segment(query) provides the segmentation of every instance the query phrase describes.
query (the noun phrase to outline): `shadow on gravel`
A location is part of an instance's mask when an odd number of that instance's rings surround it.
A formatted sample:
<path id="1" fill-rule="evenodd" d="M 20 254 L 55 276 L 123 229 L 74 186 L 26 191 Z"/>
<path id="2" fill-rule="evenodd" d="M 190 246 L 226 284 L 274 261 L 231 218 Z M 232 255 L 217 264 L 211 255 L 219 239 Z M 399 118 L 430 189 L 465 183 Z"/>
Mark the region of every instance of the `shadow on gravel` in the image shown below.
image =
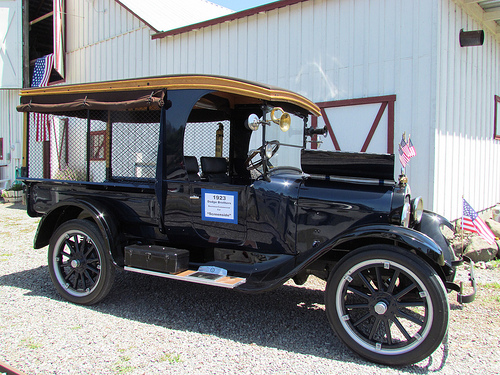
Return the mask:
<path id="1" fill-rule="evenodd" d="M 110 294 L 99 304 L 92 306 L 81 306 L 101 313 L 176 330 L 194 332 L 236 341 L 242 343 L 274 348 L 302 354 L 355 363 L 380 368 L 382 372 L 385 366 L 370 364 L 354 354 L 340 342 L 331 329 L 324 310 L 324 298 L 323 291 L 285 285 L 274 291 L 255 295 L 202 285 L 119 271 Z M 26 296 L 40 296 L 60 301 L 65 301 L 57 293 L 51 282 L 47 265 L 36 268 L 0 277 L 0 284 L 29 290 Z M 443 351 L 439 348 L 433 356 L 417 365 L 398 368 L 399 372 L 417 374 L 439 371 L 429 369 L 439 367 L 442 361 Z M 439 363 L 433 364 L 433 357 Z"/>
<path id="2" fill-rule="evenodd" d="M 26 212 L 26 205 L 24 205 L 21 203 L 13 203 L 0 202 L 0 203 L 3 207 L 4 205 L 6 209 L 11 209 L 20 210 Z"/>

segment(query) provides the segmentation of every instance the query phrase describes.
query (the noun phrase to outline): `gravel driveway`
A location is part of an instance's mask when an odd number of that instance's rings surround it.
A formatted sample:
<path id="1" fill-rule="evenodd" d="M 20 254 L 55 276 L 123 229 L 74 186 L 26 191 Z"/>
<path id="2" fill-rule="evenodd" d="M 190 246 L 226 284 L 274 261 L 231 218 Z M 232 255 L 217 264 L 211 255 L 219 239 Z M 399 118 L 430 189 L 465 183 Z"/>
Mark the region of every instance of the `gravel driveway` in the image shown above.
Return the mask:
<path id="1" fill-rule="evenodd" d="M 86 307 L 64 302 L 51 284 L 47 266 L 46 249 L 32 250 L 32 241 L 39 220 L 27 217 L 24 206 L 0 203 L 0 361 L 27 374 L 334 374 L 459 374 L 500 374 L 500 269 L 478 271 L 476 275 L 481 286 L 476 302 L 462 307 L 456 303 L 456 294 L 450 294 L 451 316 L 448 346 L 442 345 L 430 358 L 412 366 L 389 368 L 364 361 L 345 347 L 330 329 L 324 310 L 323 292 L 325 284 L 312 276 L 304 286 L 299 287 L 290 282 L 275 291 L 259 295 L 248 295 L 228 290 L 118 271 L 114 286 L 107 298 L 96 306 Z"/>

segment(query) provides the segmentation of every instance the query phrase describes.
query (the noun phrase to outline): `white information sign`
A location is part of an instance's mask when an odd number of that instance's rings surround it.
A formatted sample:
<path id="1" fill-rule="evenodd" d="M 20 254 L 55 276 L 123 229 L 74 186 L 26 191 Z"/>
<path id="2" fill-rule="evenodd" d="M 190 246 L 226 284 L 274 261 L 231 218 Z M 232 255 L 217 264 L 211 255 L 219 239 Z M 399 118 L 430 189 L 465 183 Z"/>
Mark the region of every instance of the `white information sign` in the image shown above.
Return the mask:
<path id="1" fill-rule="evenodd" d="M 238 222 L 238 192 L 224 191 L 206 189 L 202 189 L 202 220 L 232 223 L 237 224 Z"/>

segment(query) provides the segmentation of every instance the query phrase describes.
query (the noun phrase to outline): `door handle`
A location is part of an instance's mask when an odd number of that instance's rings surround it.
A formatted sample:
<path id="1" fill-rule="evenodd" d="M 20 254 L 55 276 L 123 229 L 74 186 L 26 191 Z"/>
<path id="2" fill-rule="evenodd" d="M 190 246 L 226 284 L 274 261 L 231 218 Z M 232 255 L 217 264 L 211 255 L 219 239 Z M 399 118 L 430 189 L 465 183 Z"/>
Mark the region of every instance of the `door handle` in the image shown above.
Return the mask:
<path id="1" fill-rule="evenodd" d="M 200 196 L 195 195 L 191 195 L 190 198 L 191 199 L 196 199 L 194 200 L 200 199 Z"/>

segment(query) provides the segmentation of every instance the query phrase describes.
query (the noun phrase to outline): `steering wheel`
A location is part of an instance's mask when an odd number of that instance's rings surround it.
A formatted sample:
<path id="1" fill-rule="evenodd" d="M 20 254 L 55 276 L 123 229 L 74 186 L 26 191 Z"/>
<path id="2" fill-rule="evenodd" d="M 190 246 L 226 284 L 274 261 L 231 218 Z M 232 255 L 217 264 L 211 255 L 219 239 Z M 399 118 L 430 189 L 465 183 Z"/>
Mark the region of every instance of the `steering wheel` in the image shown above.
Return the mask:
<path id="1" fill-rule="evenodd" d="M 280 145 L 278 141 L 270 141 L 259 147 L 258 149 L 250 150 L 247 158 L 245 162 L 246 169 L 250 171 L 250 170 L 254 170 L 258 168 L 263 164 L 265 159 L 263 156 L 266 151 L 267 146 L 272 145 L 271 155 L 268 159 L 275 155 L 278 150 Z M 260 159 L 253 161 L 253 159 L 259 154 Z"/>

